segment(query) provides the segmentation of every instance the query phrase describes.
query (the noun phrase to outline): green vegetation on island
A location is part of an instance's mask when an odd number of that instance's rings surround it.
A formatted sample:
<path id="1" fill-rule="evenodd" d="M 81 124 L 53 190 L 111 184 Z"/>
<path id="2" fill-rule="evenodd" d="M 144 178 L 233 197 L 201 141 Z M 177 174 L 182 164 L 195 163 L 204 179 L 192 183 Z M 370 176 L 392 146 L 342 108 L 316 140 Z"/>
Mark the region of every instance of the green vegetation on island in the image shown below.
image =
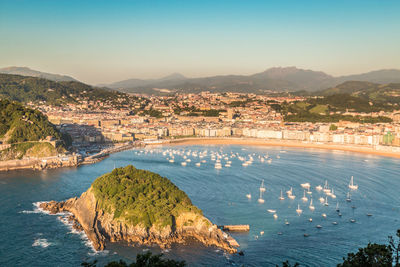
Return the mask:
<path id="1" fill-rule="evenodd" d="M 141 224 L 149 229 L 152 225 L 163 227 L 168 225 L 173 226 L 175 218 L 184 212 L 192 212 L 202 214 L 201 210 L 194 206 L 188 196 L 170 181 L 168 179 L 149 171 L 137 169 L 131 165 L 125 166 L 127 167 L 114 169 L 111 173 L 106 174 L 96 179 L 92 185 L 94 194 L 101 208 L 114 215 L 114 219 L 125 221 L 133 225 Z"/>

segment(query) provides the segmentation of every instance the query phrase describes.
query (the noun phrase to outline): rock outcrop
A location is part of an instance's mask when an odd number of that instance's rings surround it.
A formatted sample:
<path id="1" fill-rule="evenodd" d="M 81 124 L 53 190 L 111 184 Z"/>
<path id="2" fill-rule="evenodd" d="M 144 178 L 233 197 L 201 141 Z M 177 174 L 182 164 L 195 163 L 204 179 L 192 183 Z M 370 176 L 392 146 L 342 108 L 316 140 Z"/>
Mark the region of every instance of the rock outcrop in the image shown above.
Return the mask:
<path id="1" fill-rule="evenodd" d="M 114 217 L 114 214 L 100 208 L 99 202 L 96 198 L 92 186 L 78 198 L 72 198 L 62 202 L 50 201 L 40 205 L 41 208 L 48 211 L 52 214 L 63 212 L 69 212 L 73 214 L 75 221 L 76 228 L 81 227 L 91 241 L 96 250 L 103 250 L 107 242 L 114 242 L 125 241 L 131 244 L 146 245 L 151 245 L 156 244 L 162 247 L 168 247 L 173 243 L 185 243 L 193 238 L 207 246 L 215 246 L 221 248 L 230 253 L 235 253 L 238 251 L 228 241 L 228 234 L 219 229 L 206 218 L 202 215 L 194 212 L 184 212 L 173 218 L 173 224 L 162 227 L 158 226 L 145 227 L 141 224 L 133 225 L 123 220 Z"/>

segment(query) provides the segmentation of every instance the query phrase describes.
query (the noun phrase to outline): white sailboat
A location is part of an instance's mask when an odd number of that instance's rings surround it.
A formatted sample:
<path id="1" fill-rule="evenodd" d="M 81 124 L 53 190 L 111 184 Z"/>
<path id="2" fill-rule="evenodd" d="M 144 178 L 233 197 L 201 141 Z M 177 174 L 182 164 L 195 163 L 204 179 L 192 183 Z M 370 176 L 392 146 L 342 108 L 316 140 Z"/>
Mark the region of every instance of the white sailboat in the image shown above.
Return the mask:
<path id="1" fill-rule="evenodd" d="M 282 189 L 280 195 L 279 200 L 284 200 L 285 198 L 284 199 L 283 194 Z"/>
<path id="2" fill-rule="evenodd" d="M 324 193 L 330 193 L 331 191 L 329 188 L 327 180 L 326 179 L 325 184 L 323 190 Z"/>
<path id="3" fill-rule="evenodd" d="M 303 193 L 302 201 L 307 202 L 308 200 L 308 198 L 306 196 L 306 192 L 304 189 L 304 195 Z"/>
<path id="4" fill-rule="evenodd" d="M 301 187 L 305 189 L 310 189 L 310 183 L 306 182 L 308 183 L 305 183 L 301 184 Z"/>
<path id="5" fill-rule="evenodd" d="M 346 201 L 349 202 L 351 202 L 351 196 L 349 191 L 347 194 L 347 196 Z"/>
<path id="6" fill-rule="evenodd" d="M 313 211 L 315 210 L 315 206 L 314 208 L 312 197 L 310 201 L 309 208 L 312 212 Z"/>
<path id="7" fill-rule="evenodd" d="M 265 192 L 266 190 L 265 186 L 264 185 L 264 179 L 263 179 L 261 184 L 260 189 L 259 187 L 260 192 Z"/>
<path id="8" fill-rule="evenodd" d="M 298 203 L 298 206 L 296 210 L 297 214 L 300 216 L 302 213 L 303 212 Z"/>
<path id="9" fill-rule="evenodd" d="M 262 192 L 260 189 L 260 196 L 258 200 L 259 203 L 264 203 L 265 201 L 262 197 Z"/>
<path id="10" fill-rule="evenodd" d="M 328 202 L 328 198 L 326 197 L 324 204 L 325 206 L 329 206 Z"/>
<path id="11" fill-rule="evenodd" d="M 323 189 L 321 185 L 319 185 L 315 187 L 317 191 L 321 191 Z"/>
<path id="12" fill-rule="evenodd" d="M 340 211 L 339 207 L 339 203 L 337 201 L 336 210 L 338 213 Z"/>
<path id="13" fill-rule="evenodd" d="M 351 176 L 351 179 L 348 187 L 352 190 L 357 190 L 358 189 L 358 185 L 354 185 L 353 178 L 353 176 Z"/>

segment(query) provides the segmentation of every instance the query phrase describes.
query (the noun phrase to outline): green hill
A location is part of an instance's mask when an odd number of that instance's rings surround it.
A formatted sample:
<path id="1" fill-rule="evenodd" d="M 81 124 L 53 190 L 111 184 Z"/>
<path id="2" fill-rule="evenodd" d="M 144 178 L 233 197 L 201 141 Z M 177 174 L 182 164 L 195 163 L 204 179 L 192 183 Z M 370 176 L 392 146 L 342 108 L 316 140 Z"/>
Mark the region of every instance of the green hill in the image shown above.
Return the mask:
<path id="1" fill-rule="evenodd" d="M 39 111 L 24 107 L 21 103 L 4 99 L 0 101 L 0 140 L 4 143 L 19 143 L 37 141 L 43 140 L 50 136 L 54 139 L 63 141 L 63 146 L 67 146 L 70 145 L 70 137 L 66 135 L 61 134 L 52 123 L 49 122 L 46 116 Z"/>
<path id="2" fill-rule="evenodd" d="M 336 94 L 348 94 L 354 97 L 358 97 L 366 101 L 376 104 L 384 105 L 389 104 L 389 106 L 394 105 L 397 109 L 400 104 L 400 83 L 379 84 L 375 83 L 359 81 L 348 81 L 350 82 L 345 82 L 334 87 L 318 92 L 318 95 L 328 96 Z"/>
<path id="3" fill-rule="evenodd" d="M 167 179 L 155 173 L 149 171 L 137 169 L 131 165 L 126 167 L 115 169 L 110 173 L 108 173 L 96 179 L 92 185 L 96 199 L 99 201 L 100 207 L 114 215 L 114 219 L 125 221 L 133 225 L 142 224 L 147 227 L 154 225 L 164 226 L 169 225 L 173 226 L 174 218 L 178 217 L 182 212 L 192 212 L 202 214 L 200 210 L 192 204 L 188 196 L 171 182 Z"/>
<path id="4" fill-rule="evenodd" d="M 43 101 L 49 104 L 60 104 L 77 102 L 80 100 L 84 100 L 115 101 L 117 98 L 126 96 L 124 95 L 126 94 L 113 91 L 97 88 L 75 81 L 58 81 L 58 82 L 36 77 L 31 77 L 8 74 L 0 74 L 0 97 L 23 102 L 34 102 Z"/>

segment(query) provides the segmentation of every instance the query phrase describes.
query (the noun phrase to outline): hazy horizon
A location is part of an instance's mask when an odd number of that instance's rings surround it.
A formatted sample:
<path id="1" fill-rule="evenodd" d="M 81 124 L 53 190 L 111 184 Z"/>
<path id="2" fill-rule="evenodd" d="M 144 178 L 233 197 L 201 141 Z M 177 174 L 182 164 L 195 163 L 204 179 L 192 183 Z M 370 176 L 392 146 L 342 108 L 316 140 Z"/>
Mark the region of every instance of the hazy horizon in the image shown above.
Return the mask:
<path id="1" fill-rule="evenodd" d="M 381 69 L 400 69 L 400 45 L 399 20 L 400 1 L 334 1 L 285 1 L 279 2 L 251 1 L 192 1 L 188 2 L 172 1 L 120 2 L 96 1 L 12 1 L 0 0 L 0 64 L 1 68 L 10 66 L 27 67 L 39 71 L 67 75 L 90 84 L 110 83 L 131 78 L 143 79 L 164 77 L 172 73 L 180 73 L 187 77 L 200 77 L 231 74 L 247 75 L 261 72 L 272 67 L 289 66 L 323 72 L 335 76 L 355 74 Z"/>

